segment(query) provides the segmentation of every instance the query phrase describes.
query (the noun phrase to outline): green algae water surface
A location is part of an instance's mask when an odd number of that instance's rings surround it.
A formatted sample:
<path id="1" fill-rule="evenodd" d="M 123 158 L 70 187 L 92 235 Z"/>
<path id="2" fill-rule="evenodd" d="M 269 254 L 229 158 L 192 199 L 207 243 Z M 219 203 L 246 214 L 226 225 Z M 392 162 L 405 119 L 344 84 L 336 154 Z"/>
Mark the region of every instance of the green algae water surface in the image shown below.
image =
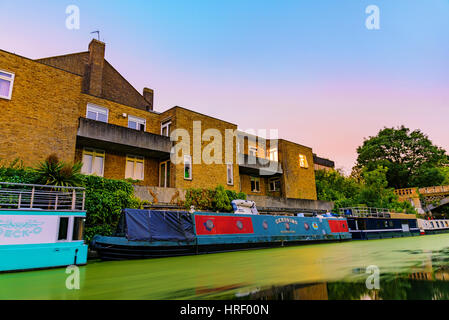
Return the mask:
<path id="1" fill-rule="evenodd" d="M 449 235 L 442 234 L 429 236 L 337 243 L 317 244 L 271 249 L 266 249 L 170 258 L 109 262 L 91 262 L 87 265 L 79 268 L 80 288 L 70 290 L 65 286 L 68 275 L 65 268 L 39 271 L 0 274 L 0 299 L 449 299 L 449 293 L 449 267 Z M 366 271 L 368 266 L 374 266 L 380 271 L 380 288 L 368 289 L 365 282 L 369 275 Z"/>

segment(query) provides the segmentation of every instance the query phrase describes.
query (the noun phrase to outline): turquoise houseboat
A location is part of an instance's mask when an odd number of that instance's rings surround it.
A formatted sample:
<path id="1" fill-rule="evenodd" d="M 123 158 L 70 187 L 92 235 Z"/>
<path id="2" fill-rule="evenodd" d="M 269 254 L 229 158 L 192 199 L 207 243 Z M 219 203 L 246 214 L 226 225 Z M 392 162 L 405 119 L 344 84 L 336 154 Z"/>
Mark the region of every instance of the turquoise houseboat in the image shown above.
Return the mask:
<path id="1" fill-rule="evenodd" d="M 306 217 L 302 216 L 290 216 L 197 212 L 192 213 L 184 212 L 125 209 L 122 214 L 118 229 L 115 236 L 104 236 L 96 235 L 92 241 L 92 248 L 97 251 L 100 257 L 104 260 L 136 259 L 230 251 L 253 248 L 261 248 L 302 244 L 310 242 L 347 240 L 351 239 L 346 219 L 329 216 Z"/>
<path id="2" fill-rule="evenodd" d="M 84 208 L 85 193 L 83 188 L 60 187 L 9 183 L 0 182 L 0 272 L 47 268 L 87 264 L 87 247 L 84 243 L 83 239 L 84 223 L 86 215 Z"/>

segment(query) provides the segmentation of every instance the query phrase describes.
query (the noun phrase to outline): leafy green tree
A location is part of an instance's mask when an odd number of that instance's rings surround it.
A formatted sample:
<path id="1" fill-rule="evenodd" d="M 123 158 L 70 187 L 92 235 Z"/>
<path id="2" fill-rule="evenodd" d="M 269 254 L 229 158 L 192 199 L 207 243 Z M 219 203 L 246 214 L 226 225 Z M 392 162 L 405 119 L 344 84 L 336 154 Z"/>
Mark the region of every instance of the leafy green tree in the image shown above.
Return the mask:
<path id="1" fill-rule="evenodd" d="M 440 167 L 448 163 L 448 157 L 445 150 L 433 144 L 428 137 L 419 130 L 412 131 L 408 128 L 403 126 L 396 128 L 383 128 L 375 137 L 370 137 L 363 142 L 363 145 L 357 148 L 358 155 L 356 169 L 365 168 L 370 171 L 376 169 L 379 165 L 388 168 L 387 176 L 388 186 L 394 188 L 419 187 L 437 183 L 441 181 L 441 177 L 432 177 L 430 168 Z M 421 185 L 412 185 L 417 182 Z"/>
<path id="2" fill-rule="evenodd" d="M 69 164 L 59 161 L 58 157 L 54 154 L 52 154 L 44 161 L 40 162 L 35 171 L 37 175 L 37 183 L 45 185 L 61 186 L 77 186 L 81 185 L 82 181 L 82 177 L 81 173 L 82 163 Z"/>

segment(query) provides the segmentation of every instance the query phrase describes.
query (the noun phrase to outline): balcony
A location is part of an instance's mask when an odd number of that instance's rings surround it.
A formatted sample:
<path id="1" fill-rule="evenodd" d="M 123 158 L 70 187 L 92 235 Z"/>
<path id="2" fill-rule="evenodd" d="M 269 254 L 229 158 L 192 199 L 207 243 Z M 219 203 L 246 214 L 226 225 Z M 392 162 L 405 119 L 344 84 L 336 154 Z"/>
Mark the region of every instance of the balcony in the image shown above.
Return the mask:
<path id="1" fill-rule="evenodd" d="M 169 137 L 159 135 L 115 125 L 93 120 L 80 117 L 77 135 L 77 146 L 97 148 L 145 156 L 157 158 L 165 158 L 169 156 L 172 144 Z"/>
<path id="2" fill-rule="evenodd" d="M 281 175 L 283 172 L 282 167 L 280 163 L 275 161 L 271 161 L 265 158 L 261 158 L 244 154 L 239 154 L 239 169 L 240 173 L 252 175 L 268 176 Z"/>

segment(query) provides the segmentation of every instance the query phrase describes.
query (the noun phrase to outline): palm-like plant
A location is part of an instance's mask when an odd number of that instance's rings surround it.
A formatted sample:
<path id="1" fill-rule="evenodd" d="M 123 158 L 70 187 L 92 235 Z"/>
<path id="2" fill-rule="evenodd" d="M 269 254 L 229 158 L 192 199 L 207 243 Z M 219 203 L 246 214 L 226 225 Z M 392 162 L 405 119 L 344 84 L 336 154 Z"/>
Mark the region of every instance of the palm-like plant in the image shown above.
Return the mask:
<path id="1" fill-rule="evenodd" d="M 58 159 L 57 155 L 52 154 L 44 161 L 40 162 L 38 166 L 35 170 L 36 174 L 37 174 L 39 183 L 45 185 L 50 185 L 62 187 L 76 186 L 80 185 L 82 181 L 82 177 L 81 173 L 82 163 L 78 162 L 73 164 L 68 164 L 63 162 Z"/>

